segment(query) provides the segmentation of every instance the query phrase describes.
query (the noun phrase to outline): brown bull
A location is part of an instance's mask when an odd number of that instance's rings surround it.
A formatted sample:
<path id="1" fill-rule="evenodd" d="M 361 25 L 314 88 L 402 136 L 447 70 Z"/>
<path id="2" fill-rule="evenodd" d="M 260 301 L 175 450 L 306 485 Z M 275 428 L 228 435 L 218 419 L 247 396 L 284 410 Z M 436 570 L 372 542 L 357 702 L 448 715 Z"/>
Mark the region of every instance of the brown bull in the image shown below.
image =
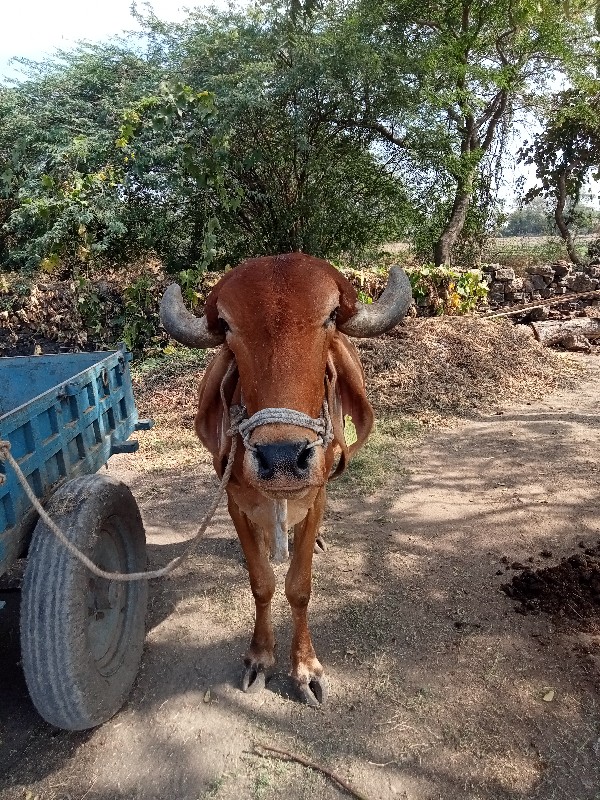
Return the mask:
<path id="1" fill-rule="evenodd" d="M 373 412 L 365 394 L 364 375 L 356 350 L 346 335 L 375 336 L 394 326 L 404 316 L 412 299 L 408 279 L 398 267 L 392 268 L 386 291 L 378 302 L 368 306 L 359 303 L 353 286 L 329 263 L 298 253 L 247 260 L 221 278 L 208 297 L 202 319 L 185 310 L 178 285 L 168 287 L 161 305 L 161 320 L 172 337 L 192 347 L 211 347 L 225 343 L 210 364 L 200 384 L 198 410 L 195 423 L 197 435 L 212 454 L 215 471 L 222 476 L 231 446 L 230 425 L 242 419 L 234 434 L 240 437 L 227 490 L 229 511 L 246 557 L 256 608 L 254 633 L 244 661 L 243 691 L 254 691 L 264 687 L 265 673 L 275 662 L 271 607 L 276 578 L 268 559 L 287 560 L 287 526 L 294 526 L 293 554 L 284 584 L 293 619 L 291 674 L 308 704 L 317 705 L 326 699 L 327 685 L 309 633 L 306 613 L 311 591 L 312 557 L 325 507 L 327 480 L 343 471 L 349 460 L 365 441 L 373 425 Z M 348 414 L 357 432 L 350 437 L 344 429 Z"/>

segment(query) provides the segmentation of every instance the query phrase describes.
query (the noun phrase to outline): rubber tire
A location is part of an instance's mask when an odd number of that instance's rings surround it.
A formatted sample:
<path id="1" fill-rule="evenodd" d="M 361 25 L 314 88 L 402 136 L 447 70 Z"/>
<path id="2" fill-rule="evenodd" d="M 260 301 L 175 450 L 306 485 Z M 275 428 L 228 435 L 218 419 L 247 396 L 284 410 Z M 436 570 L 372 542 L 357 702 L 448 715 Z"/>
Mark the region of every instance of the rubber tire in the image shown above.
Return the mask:
<path id="1" fill-rule="evenodd" d="M 56 727 L 71 730 L 85 730 L 101 724 L 113 716 L 125 702 L 138 671 L 144 644 L 148 586 L 147 581 L 100 583 L 81 562 L 73 558 L 40 518 L 34 531 L 24 576 L 21 607 L 21 637 L 22 661 L 28 689 L 35 707 L 45 720 Z M 95 561 L 95 547 L 108 541 L 112 551 L 113 563 L 99 566 L 121 572 L 143 571 L 146 567 L 145 531 L 136 501 L 126 484 L 108 477 L 93 474 L 71 480 L 57 491 L 47 506 L 49 515 L 80 550 Z M 108 664 L 102 664 L 93 651 L 87 636 L 92 627 L 89 597 L 96 598 L 94 587 L 101 587 L 107 598 L 110 592 L 117 593 L 116 612 L 108 605 L 114 624 L 113 646 L 107 648 Z M 119 562 L 115 569 L 114 558 Z"/>

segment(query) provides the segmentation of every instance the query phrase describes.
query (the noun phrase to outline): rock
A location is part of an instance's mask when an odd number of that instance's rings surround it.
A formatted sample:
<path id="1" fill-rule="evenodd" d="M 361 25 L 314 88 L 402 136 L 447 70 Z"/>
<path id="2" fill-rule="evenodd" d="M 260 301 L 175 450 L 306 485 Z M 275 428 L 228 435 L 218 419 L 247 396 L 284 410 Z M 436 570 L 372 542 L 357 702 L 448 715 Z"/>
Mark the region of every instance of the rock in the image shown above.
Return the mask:
<path id="1" fill-rule="evenodd" d="M 544 306 L 540 306 L 532 309 L 529 315 L 531 320 L 535 322 L 545 320 L 549 318 L 549 312 L 548 308 Z"/>
<path id="2" fill-rule="evenodd" d="M 556 321 L 550 321 L 532 322 L 532 327 L 539 342 L 545 346 L 560 345 L 566 346 L 570 349 L 581 349 L 585 351 L 590 347 L 588 339 L 600 339 L 600 320 L 589 318 L 579 318 Z M 563 345 L 566 340 L 567 345 Z"/>
<path id="3" fill-rule="evenodd" d="M 518 292 L 514 292 L 512 296 L 514 301 L 518 303 L 520 303 L 524 301 L 524 297 L 525 297 L 524 293 L 521 291 L 516 291 Z"/>
<path id="4" fill-rule="evenodd" d="M 547 285 L 545 278 L 541 275 L 535 273 L 530 275 L 529 282 L 535 291 L 541 292 L 541 291 L 546 289 Z"/>
<path id="5" fill-rule="evenodd" d="M 547 265 L 533 265 L 526 268 L 526 272 L 532 276 L 536 275 L 543 277 L 548 277 L 554 280 L 555 272 L 554 268 L 550 265 L 546 264 Z"/>
<path id="6" fill-rule="evenodd" d="M 567 261 L 561 260 L 552 265 L 554 271 L 557 278 L 561 278 L 572 273 L 573 269 L 573 265 Z"/>
<path id="7" fill-rule="evenodd" d="M 592 348 L 590 342 L 586 337 L 573 334 L 569 334 L 561 340 L 560 345 L 569 351 L 590 353 Z"/>
<path id="8" fill-rule="evenodd" d="M 587 275 L 594 279 L 600 279 L 600 265 L 591 265 L 586 268 Z"/>
<path id="9" fill-rule="evenodd" d="M 494 277 L 496 281 L 512 281 L 516 278 L 515 274 L 514 269 L 506 267 L 501 267 L 494 270 Z"/>
<path id="10" fill-rule="evenodd" d="M 529 338 L 535 339 L 535 334 L 532 328 L 526 323 L 522 322 L 523 323 L 518 323 L 516 327 L 517 327 L 520 334 Z"/>
<path id="11" fill-rule="evenodd" d="M 591 291 L 597 287 L 598 282 L 583 273 L 575 273 L 564 278 L 564 285 L 575 292 L 582 292 Z"/>

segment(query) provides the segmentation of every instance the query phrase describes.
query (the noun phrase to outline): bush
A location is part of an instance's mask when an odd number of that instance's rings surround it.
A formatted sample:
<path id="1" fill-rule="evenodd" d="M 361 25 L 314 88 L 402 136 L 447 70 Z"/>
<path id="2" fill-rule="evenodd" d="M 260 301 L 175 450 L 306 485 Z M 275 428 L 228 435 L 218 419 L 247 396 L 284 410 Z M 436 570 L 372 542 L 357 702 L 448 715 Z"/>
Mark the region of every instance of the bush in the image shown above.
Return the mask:
<path id="1" fill-rule="evenodd" d="M 455 315 L 465 314 L 474 310 L 478 304 L 485 302 L 488 292 L 488 287 L 481 270 L 477 269 L 459 270 L 443 266 L 437 267 L 429 263 L 409 269 L 408 274 L 412 289 L 414 299 L 418 306 L 429 309 L 436 315 L 446 314 Z"/>

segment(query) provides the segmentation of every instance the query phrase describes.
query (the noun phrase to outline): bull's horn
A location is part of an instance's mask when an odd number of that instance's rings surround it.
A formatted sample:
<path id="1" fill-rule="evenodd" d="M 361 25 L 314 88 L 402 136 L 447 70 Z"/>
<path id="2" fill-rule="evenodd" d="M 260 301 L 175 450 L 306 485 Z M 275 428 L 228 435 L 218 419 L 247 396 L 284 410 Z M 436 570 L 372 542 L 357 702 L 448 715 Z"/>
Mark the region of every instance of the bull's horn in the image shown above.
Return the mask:
<path id="1" fill-rule="evenodd" d="M 198 348 L 206 348 L 215 347 L 223 343 L 225 339 L 224 334 L 216 334 L 208 330 L 206 317 L 197 317 L 188 311 L 184 305 L 180 286 L 174 283 L 167 287 L 160 304 L 160 319 L 165 329 L 173 339 L 189 347 Z"/>
<path id="2" fill-rule="evenodd" d="M 410 282 L 405 272 L 398 266 L 391 266 L 387 286 L 378 301 L 368 304 L 360 304 L 357 313 L 344 323 L 338 325 L 338 329 L 348 335 L 355 337 L 375 337 L 389 330 L 399 323 L 406 314 L 413 300 Z"/>

